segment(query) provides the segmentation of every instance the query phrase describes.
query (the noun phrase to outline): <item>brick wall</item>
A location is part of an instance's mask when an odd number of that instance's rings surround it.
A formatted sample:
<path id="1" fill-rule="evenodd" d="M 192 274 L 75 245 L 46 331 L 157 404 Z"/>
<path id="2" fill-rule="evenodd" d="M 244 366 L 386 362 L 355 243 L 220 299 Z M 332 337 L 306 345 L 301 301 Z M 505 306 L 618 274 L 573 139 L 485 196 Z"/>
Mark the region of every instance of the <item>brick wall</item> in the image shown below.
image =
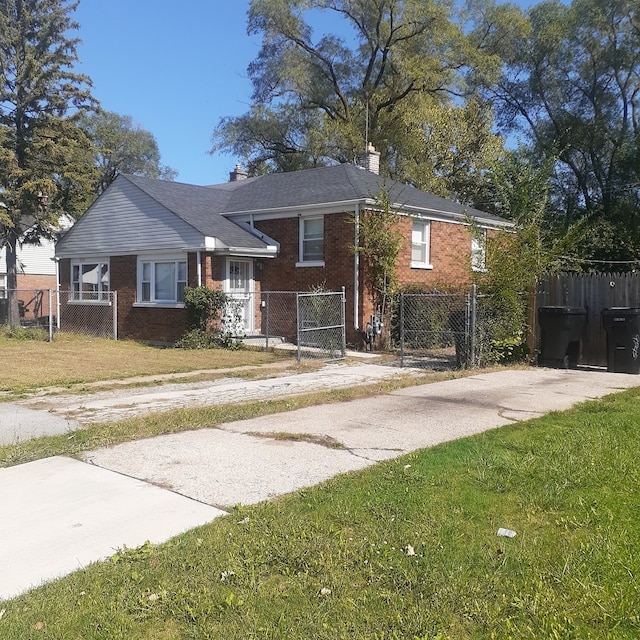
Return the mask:
<path id="1" fill-rule="evenodd" d="M 434 221 L 430 222 L 430 262 L 433 269 L 421 269 L 411 268 L 411 242 L 412 220 L 408 218 L 400 218 L 399 225 L 407 241 L 403 244 L 398 261 L 398 274 L 401 286 L 413 285 L 429 287 L 438 285 L 455 286 L 468 286 L 471 281 L 470 267 L 471 253 L 471 237 L 468 227 L 458 224 Z"/>
<path id="2" fill-rule="evenodd" d="M 256 224 L 257 229 L 280 242 L 280 254 L 275 258 L 254 260 L 255 291 L 306 291 L 319 286 L 335 291 L 345 288 L 347 302 L 346 309 L 347 339 L 350 344 L 359 344 L 362 336 L 354 329 L 354 228 L 350 220 L 352 213 L 325 215 L 324 222 L 325 244 L 324 267 L 297 267 L 299 246 L 299 217 L 261 221 Z M 432 221 L 430 233 L 431 262 L 433 269 L 411 269 L 411 237 L 412 219 L 399 216 L 398 224 L 406 239 L 401 250 L 398 263 L 398 273 L 401 285 L 417 285 L 427 287 L 440 285 L 465 286 L 470 282 L 470 257 L 471 239 L 467 228 L 462 225 Z M 183 309 L 135 307 L 137 257 L 133 256 L 115 256 L 110 259 L 111 289 L 118 292 L 118 332 L 121 337 L 159 342 L 173 342 L 180 338 L 185 328 L 185 314 Z M 202 283 L 215 290 L 223 287 L 226 276 L 226 257 L 204 252 L 202 256 Z M 371 295 L 365 289 L 361 278 L 359 285 L 360 295 L 358 309 L 359 327 L 363 329 L 374 311 Z M 197 253 L 191 253 L 188 257 L 189 286 L 197 286 Z M 70 290 L 70 260 L 60 262 L 61 288 Z M 260 325 L 259 306 L 260 296 L 256 294 L 256 329 Z"/>
<path id="3" fill-rule="evenodd" d="M 24 274 L 19 273 L 16 277 L 16 281 L 17 289 L 22 290 L 46 290 L 50 289 L 55 290 L 57 285 L 55 275 L 46 275 Z"/>
<path id="4" fill-rule="evenodd" d="M 137 292 L 136 284 L 137 270 L 137 256 L 111 256 L 110 261 L 110 289 L 118 293 L 118 336 L 122 338 L 162 343 L 173 343 L 183 335 L 185 328 L 185 313 L 183 308 L 143 307 L 135 307 Z M 61 290 L 71 290 L 70 273 L 70 259 L 60 261 Z M 189 254 L 188 261 L 189 284 L 195 287 L 197 278 L 196 263 L 196 254 Z M 93 305 L 85 305 L 89 308 Z"/>
<path id="5" fill-rule="evenodd" d="M 347 298 L 346 314 L 347 340 L 351 343 L 358 343 L 362 337 L 353 328 L 354 258 L 353 254 L 354 228 L 350 220 L 352 213 L 325 215 L 325 267 L 296 267 L 299 249 L 299 217 L 261 221 L 255 225 L 262 232 L 280 242 L 280 253 L 276 259 L 263 261 L 262 289 L 272 291 L 308 291 L 311 287 L 322 285 L 331 290 L 340 290 L 344 285 Z M 398 216 L 398 224 L 405 238 L 398 260 L 398 274 L 401 285 L 418 285 L 426 287 L 439 285 L 466 286 L 470 281 L 470 259 L 471 237 L 467 228 L 462 225 L 431 221 L 431 262 L 433 269 L 411 269 L 411 241 L 412 219 Z M 372 297 L 365 289 L 361 279 L 359 286 L 360 292 L 358 314 L 360 329 L 364 328 L 374 310 Z"/>

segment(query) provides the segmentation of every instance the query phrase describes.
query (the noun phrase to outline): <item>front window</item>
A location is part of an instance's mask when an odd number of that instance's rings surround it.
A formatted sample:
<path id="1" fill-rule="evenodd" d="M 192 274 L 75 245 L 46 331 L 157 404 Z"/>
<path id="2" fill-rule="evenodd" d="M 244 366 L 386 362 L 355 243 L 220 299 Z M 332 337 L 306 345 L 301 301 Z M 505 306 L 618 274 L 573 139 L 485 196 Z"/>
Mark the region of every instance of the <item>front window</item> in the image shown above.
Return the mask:
<path id="1" fill-rule="evenodd" d="M 317 218 L 300 218 L 300 263 L 305 263 L 322 264 L 324 260 L 324 221 L 322 217 Z"/>
<path id="2" fill-rule="evenodd" d="M 430 268 L 430 223 L 427 221 L 422 221 L 414 220 L 412 227 L 411 265 L 414 268 Z"/>
<path id="3" fill-rule="evenodd" d="M 184 292 L 187 282 L 187 263 L 183 260 L 143 260 L 139 262 L 138 295 L 138 302 L 157 303 L 179 303 L 184 302 Z"/>
<path id="4" fill-rule="evenodd" d="M 71 267 L 71 300 L 86 302 L 109 302 L 110 283 L 109 261 L 97 261 L 87 260 L 85 261 L 72 262 Z"/>
<path id="5" fill-rule="evenodd" d="M 0 274 L 0 299 L 5 299 L 7 296 L 6 278 L 6 274 Z"/>

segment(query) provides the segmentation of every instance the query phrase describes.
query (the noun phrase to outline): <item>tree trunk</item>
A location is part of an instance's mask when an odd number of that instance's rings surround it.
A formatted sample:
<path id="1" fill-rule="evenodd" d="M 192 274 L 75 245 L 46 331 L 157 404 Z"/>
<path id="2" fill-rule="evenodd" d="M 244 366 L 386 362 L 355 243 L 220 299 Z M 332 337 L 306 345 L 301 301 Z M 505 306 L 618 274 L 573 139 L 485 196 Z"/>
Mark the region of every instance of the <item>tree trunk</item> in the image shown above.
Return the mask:
<path id="1" fill-rule="evenodd" d="M 20 318 L 17 285 L 17 238 L 11 233 L 6 245 L 7 288 L 8 302 L 8 323 L 10 328 L 19 328 L 20 324 Z"/>

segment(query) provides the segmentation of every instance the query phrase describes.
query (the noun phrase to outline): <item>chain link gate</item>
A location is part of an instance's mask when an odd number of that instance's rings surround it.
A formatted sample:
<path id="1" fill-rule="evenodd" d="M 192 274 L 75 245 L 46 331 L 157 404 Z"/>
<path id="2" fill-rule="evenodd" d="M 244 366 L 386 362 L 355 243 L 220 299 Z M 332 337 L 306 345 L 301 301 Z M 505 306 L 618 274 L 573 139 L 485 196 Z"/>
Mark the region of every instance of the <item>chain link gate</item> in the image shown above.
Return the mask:
<path id="1" fill-rule="evenodd" d="M 344 287 L 341 292 L 323 292 L 297 293 L 296 297 L 297 315 L 297 353 L 298 363 L 303 357 L 329 360 L 346 358 L 346 341 L 345 310 L 346 300 Z"/>
<path id="2" fill-rule="evenodd" d="M 471 366 L 474 349 L 472 327 L 475 321 L 475 298 L 468 294 L 452 294 L 430 293 L 409 294 L 404 293 L 400 295 L 396 326 L 391 328 L 399 345 L 401 366 L 426 366 L 438 368 L 462 368 Z"/>

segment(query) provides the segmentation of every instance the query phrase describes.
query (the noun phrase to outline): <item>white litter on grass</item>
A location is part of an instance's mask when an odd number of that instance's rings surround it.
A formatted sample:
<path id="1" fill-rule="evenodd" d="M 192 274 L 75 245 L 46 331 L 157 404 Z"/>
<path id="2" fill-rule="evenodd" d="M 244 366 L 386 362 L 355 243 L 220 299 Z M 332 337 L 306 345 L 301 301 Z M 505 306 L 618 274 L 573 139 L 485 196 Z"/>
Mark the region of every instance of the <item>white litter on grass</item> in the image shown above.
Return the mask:
<path id="1" fill-rule="evenodd" d="M 502 537 L 507 537 L 512 538 L 516 536 L 517 534 L 515 531 L 500 527 L 497 532 L 497 536 Z"/>

